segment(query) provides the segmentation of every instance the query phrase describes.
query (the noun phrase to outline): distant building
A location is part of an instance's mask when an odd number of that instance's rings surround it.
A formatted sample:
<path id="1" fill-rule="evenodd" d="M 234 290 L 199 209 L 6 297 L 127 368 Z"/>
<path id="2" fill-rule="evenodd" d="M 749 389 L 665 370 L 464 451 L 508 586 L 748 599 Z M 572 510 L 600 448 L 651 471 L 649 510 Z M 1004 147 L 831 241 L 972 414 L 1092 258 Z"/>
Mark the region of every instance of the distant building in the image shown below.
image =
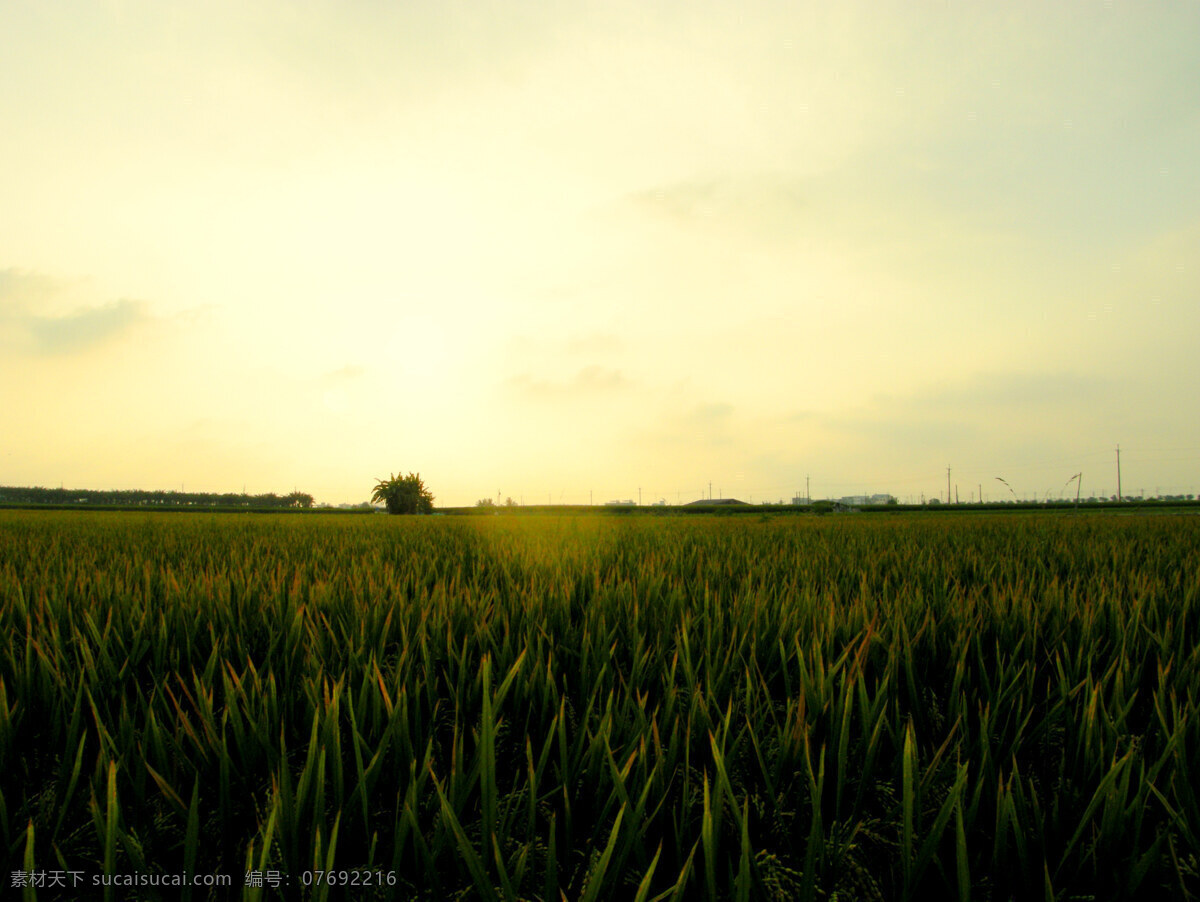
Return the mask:
<path id="1" fill-rule="evenodd" d="M 861 506 L 886 505 L 894 502 L 894 496 L 886 493 L 880 493 L 878 494 L 866 495 L 844 496 L 838 499 L 838 503 L 844 506 Z"/>

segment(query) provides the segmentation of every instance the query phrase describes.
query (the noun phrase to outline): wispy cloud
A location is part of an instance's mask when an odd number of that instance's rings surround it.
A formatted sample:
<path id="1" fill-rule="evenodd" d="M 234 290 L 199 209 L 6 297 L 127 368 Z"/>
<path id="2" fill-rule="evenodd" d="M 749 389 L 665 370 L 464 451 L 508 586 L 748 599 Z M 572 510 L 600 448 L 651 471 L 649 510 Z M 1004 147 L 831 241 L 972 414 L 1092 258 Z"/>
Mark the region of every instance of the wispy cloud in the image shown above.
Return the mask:
<path id="1" fill-rule="evenodd" d="M 24 317 L 26 327 L 32 336 L 37 350 L 42 353 L 54 354 L 75 352 L 97 345 L 124 332 L 133 326 L 148 319 L 144 306 L 141 302 L 127 299 L 121 299 L 101 306 L 81 308 L 70 314 L 57 317 L 47 317 L 32 315 Z"/>
<path id="2" fill-rule="evenodd" d="M 44 299 L 59 291 L 62 285 L 56 280 L 43 274 L 11 267 L 0 270 L 0 313 L 9 305 L 25 306 Z"/>
<path id="3" fill-rule="evenodd" d="M 687 412 L 683 418 L 684 421 L 703 428 L 707 428 L 727 422 L 734 412 L 733 405 L 726 403 L 714 402 L 699 405 Z"/>
<path id="4" fill-rule="evenodd" d="M 795 413 L 786 418 L 791 427 L 801 432 L 827 469 L 849 475 L 936 467 L 950 456 L 957 467 L 1008 462 L 1074 453 L 1083 438 L 1106 432 L 1116 411 L 1127 408 L 1131 394 L 1105 379 L 1072 372 L 983 372 L 911 392 L 876 396 L 863 404 L 841 410 Z"/>
<path id="5" fill-rule="evenodd" d="M 733 445 L 736 437 L 734 405 L 722 402 L 704 402 L 665 417 L 651 433 L 652 439 L 676 446 L 684 446 L 691 449 L 708 448 Z"/>
<path id="6" fill-rule="evenodd" d="M 1028 373 L 983 373 L 903 394 L 880 394 L 858 407 L 830 413 L 796 412 L 788 418 L 795 423 L 806 423 L 845 434 L 891 438 L 898 442 L 947 443 L 977 436 L 1011 434 L 1030 428 L 1045 430 L 1049 424 L 1075 422 L 1080 414 L 1092 410 L 1111 393 L 1113 386 L 1103 379 L 1069 372 L 1036 372 Z"/>
<path id="7" fill-rule="evenodd" d="M 328 384 L 338 384 L 352 381 L 360 378 L 367 373 L 367 368 L 361 365 L 349 364 L 337 369 L 323 373 L 320 378 L 320 382 Z"/>
<path id="8" fill-rule="evenodd" d="M 625 200 L 628 207 L 638 214 L 659 218 L 683 227 L 720 227 L 762 238 L 787 236 L 795 233 L 806 210 L 807 204 L 800 180 L 792 176 L 776 173 L 707 175 L 630 193 Z"/>
<path id="9" fill-rule="evenodd" d="M 150 319 L 143 302 L 125 298 L 98 305 L 84 305 L 64 314 L 46 314 L 38 311 L 62 292 L 62 284 L 46 275 L 9 268 L 0 271 L 0 339 L 7 345 L 45 355 L 66 354 L 85 350 L 109 340 Z"/>
<path id="10" fill-rule="evenodd" d="M 624 346 L 623 340 L 614 334 L 606 332 L 594 332 L 571 337 L 566 348 L 571 355 L 591 355 L 610 354 L 620 352 Z"/>
<path id="11" fill-rule="evenodd" d="M 942 410 L 990 415 L 1006 413 L 1015 408 L 1019 410 L 1042 409 L 1094 403 L 1112 388 L 1107 380 L 1095 376 L 1069 372 L 1026 372 L 1022 373 L 981 373 L 913 396 L 908 403 L 910 407 L 931 411 Z"/>
<path id="12" fill-rule="evenodd" d="M 630 385 L 629 381 L 620 370 L 590 365 L 580 369 L 568 380 L 557 380 L 538 377 L 526 372 L 518 374 L 508 380 L 508 385 L 520 395 L 536 400 L 550 400 L 601 395 L 623 390 Z"/>

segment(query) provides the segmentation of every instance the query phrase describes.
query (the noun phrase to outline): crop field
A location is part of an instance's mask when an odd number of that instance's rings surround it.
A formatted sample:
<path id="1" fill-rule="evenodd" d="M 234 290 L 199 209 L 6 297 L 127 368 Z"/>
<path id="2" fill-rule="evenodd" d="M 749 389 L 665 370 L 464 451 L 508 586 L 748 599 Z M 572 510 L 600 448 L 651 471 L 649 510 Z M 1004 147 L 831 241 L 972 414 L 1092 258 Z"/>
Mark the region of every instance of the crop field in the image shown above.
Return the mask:
<path id="1" fill-rule="evenodd" d="M 580 900 L 1186 899 L 1200 894 L 1200 517 L 1050 514 L 679 517 L 668 516 L 382 517 L 0 511 L 0 825 L 6 898 L 208 899 L 213 898 Z M 230 886 L 154 886 L 178 875 L 230 875 Z M 135 885 L 96 885 L 100 874 L 136 875 Z M 53 871 L 88 884 L 51 886 Z"/>

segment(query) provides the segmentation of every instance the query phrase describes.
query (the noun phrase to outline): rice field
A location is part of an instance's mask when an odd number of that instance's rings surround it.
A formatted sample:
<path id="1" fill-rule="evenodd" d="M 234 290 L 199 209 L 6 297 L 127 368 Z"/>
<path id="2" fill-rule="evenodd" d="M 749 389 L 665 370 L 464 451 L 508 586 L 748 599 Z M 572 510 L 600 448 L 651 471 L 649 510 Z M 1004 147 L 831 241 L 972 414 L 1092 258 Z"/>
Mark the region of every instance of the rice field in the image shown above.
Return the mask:
<path id="1" fill-rule="evenodd" d="M 369 517 L 0 511 L 0 837 L 5 855 L 4 894 L 12 898 L 637 900 L 1188 899 L 1200 894 L 1200 517 L 1034 514 L 729 517 Z M 154 887 L 151 876 L 229 874 L 231 886 Z M 23 877 L 54 872 L 84 873 L 88 887 L 69 891 Z M 99 874 L 142 875 L 137 887 L 94 886 Z"/>

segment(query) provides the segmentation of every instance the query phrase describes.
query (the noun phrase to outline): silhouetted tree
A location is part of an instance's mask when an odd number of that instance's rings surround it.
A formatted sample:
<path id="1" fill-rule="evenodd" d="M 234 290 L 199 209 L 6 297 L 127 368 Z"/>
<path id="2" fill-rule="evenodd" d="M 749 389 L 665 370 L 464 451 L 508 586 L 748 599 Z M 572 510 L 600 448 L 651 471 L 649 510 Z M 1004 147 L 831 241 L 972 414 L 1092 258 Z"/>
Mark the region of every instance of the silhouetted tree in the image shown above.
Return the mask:
<path id="1" fill-rule="evenodd" d="M 432 512 L 434 496 L 429 492 L 418 474 L 409 472 L 408 476 L 401 477 L 393 474 L 388 480 L 378 480 L 372 495 L 372 503 L 384 503 L 389 514 L 426 514 Z"/>

